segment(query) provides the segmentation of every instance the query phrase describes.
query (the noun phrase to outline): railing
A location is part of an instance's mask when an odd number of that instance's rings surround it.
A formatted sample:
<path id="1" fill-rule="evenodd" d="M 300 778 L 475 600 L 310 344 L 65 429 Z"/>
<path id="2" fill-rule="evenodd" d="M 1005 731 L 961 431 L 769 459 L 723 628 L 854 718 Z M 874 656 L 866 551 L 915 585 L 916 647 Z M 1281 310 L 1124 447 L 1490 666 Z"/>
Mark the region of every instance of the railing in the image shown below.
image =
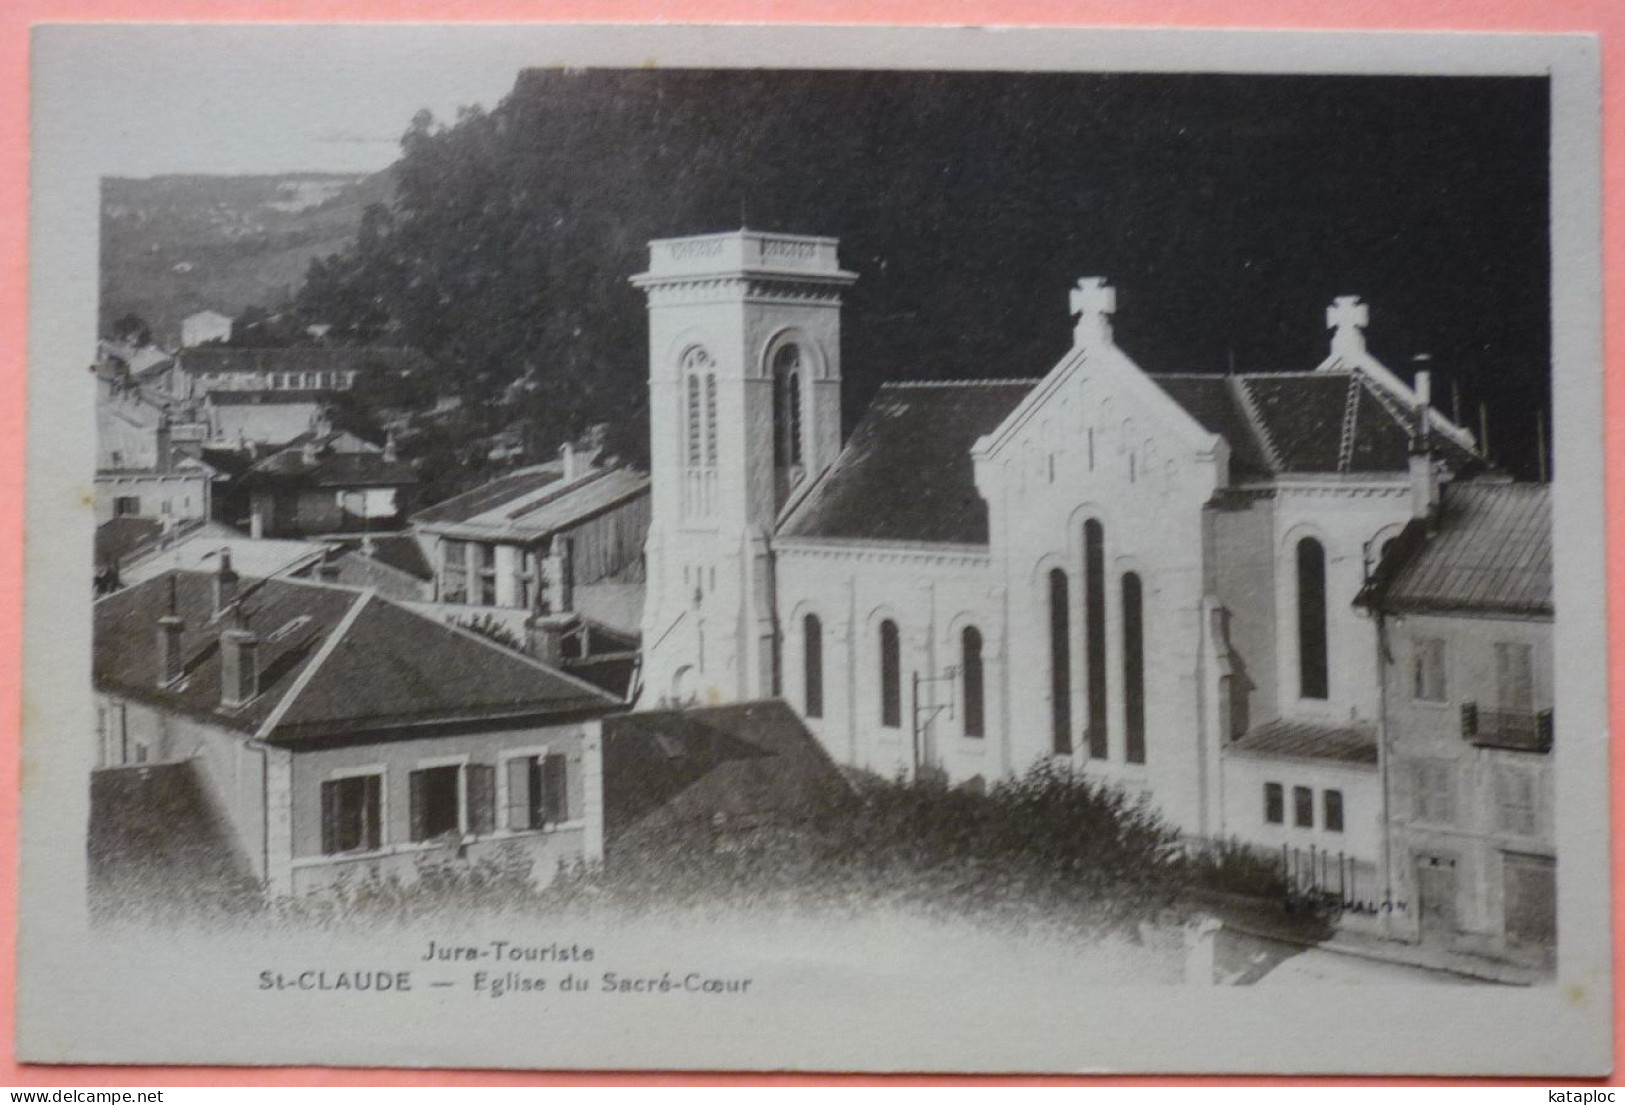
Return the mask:
<path id="1" fill-rule="evenodd" d="M 1553 709 L 1536 711 L 1481 708 L 1476 702 L 1463 703 L 1461 714 L 1461 729 L 1463 738 L 1478 747 L 1544 753 L 1551 751 L 1553 741 Z"/>

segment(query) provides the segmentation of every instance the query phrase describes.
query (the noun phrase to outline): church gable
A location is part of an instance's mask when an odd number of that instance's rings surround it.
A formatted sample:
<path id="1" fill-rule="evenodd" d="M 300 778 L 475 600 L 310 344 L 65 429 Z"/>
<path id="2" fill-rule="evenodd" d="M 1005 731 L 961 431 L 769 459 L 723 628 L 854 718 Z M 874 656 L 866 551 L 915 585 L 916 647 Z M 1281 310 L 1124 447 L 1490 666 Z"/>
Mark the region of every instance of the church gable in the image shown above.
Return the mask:
<path id="1" fill-rule="evenodd" d="M 972 444 L 998 426 L 1035 385 L 1033 380 L 890 383 L 881 388 L 834 464 L 793 509 L 778 529 L 782 537 L 932 543 L 987 544 L 988 510 L 975 485 L 971 457 Z"/>

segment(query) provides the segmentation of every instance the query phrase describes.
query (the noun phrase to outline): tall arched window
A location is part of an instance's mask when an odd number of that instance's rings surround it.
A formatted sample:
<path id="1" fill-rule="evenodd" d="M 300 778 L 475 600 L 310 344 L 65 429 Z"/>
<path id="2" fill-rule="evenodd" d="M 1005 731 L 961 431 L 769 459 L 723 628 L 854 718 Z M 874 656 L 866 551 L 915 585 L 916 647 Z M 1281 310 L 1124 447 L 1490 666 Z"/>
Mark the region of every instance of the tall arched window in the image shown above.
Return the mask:
<path id="1" fill-rule="evenodd" d="M 801 467 L 803 460 L 801 387 L 803 375 L 803 359 L 800 347 L 792 344 L 780 348 L 773 357 L 775 461 L 777 467 L 788 469 Z"/>
<path id="2" fill-rule="evenodd" d="M 1088 753 L 1091 759 L 1107 759 L 1108 753 L 1105 562 L 1103 526 L 1098 520 L 1089 519 L 1084 524 L 1085 643 Z"/>
<path id="3" fill-rule="evenodd" d="M 1052 721 L 1052 749 L 1056 755 L 1068 755 L 1072 752 L 1071 718 L 1069 587 L 1066 572 L 1058 568 L 1049 572 L 1049 603 Z"/>
<path id="4" fill-rule="evenodd" d="M 1329 698 L 1329 679 L 1326 596 L 1326 567 L 1324 547 L 1314 538 L 1304 538 L 1297 543 L 1296 554 L 1298 644 L 1299 648 L 1299 693 L 1302 698 L 1323 700 Z"/>
<path id="5" fill-rule="evenodd" d="M 1122 604 L 1125 723 L 1125 758 L 1128 763 L 1143 764 L 1146 758 L 1145 736 L 1144 635 L 1143 593 L 1140 576 L 1131 572 L 1122 577 Z"/>
<path id="6" fill-rule="evenodd" d="M 717 394 L 715 362 L 703 348 L 696 346 L 685 351 L 680 366 L 684 412 L 684 435 L 683 459 L 686 470 L 683 486 L 683 501 L 685 514 L 702 516 L 711 513 L 714 504 L 718 455 Z"/>
<path id="7" fill-rule="evenodd" d="M 898 629 L 894 621 L 886 620 L 879 626 L 881 722 L 884 727 L 897 728 L 901 726 L 901 713 L 900 646 Z"/>
<path id="8" fill-rule="evenodd" d="M 823 677 L 822 634 L 820 618 L 813 614 L 807 614 L 803 621 L 804 689 L 805 713 L 808 718 L 821 718 L 823 714 Z"/>
<path id="9" fill-rule="evenodd" d="M 982 651 L 983 647 L 982 635 L 975 627 L 966 627 L 961 633 L 961 673 L 964 703 L 964 736 L 979 738 L 985 735 L 984 689 Z"/>

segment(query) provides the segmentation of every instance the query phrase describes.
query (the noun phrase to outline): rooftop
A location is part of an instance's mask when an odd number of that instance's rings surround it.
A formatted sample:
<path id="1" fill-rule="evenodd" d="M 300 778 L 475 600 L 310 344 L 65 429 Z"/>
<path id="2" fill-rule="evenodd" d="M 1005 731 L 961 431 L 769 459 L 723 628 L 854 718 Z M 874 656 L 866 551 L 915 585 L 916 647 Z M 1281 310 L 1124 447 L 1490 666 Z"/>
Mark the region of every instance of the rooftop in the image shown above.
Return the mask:
<path id="1" fill-rule="evenodd" d="M 1356 602 L 1392 613 L 1456 612 L 1544 617 L 1553 615 L 1550 485 L 1483 480 L 1448 483 L 1442 489 L 1438 513 L 1432 521 L 1413 521 L 1394 542 Z"/>
<path id="2" fill-rule="evenodd" d="M 1249 730 L 1245 735 L 1225 746 L 1224 753 L 1270 758 L 1326 761 L 1355 766 L 1374 766 L 1377 762 L 1377 745 L 1375 732 L 1365 728 L 1328 725 L 1282 718 L 1264 723 Z"/>
<path id="3" fill-rule="evenodd" d="M 910 542 L 984 544 L 989 540 L 986 505 L 975 486 L 971 449 L 978 438 L 996 429 L 1034 386 L 1032 379 L 886 384 L 880 389 L 839 456 L 780 526 L 781 536 Z"/>
<path id="4" fill-rule="evenodd" d="M 214 614 L 215 573 L 173 571 L 100 600 L 95 606 L 94 677 L 97 688 L 212 724 L 257 735 L 270 743 L 288 746 L 406 738 L 411 727 L 605 713 L 619 703 L 597 688 L 470 633 L 425 617 L 369 593 L 299 581 L 241 579 L 236 604 L 244 622 L 258 637 L 259 694 L 240 708 L 221 707 L 220 633 L 237 621 L 234 613 Z M 172 685 L 158 685 L 157 622 L 172 609 L 185 625 L 181 636 L 182 678 Z"/>
<path id="5" fill-rule="evenodd" d="M 193 374 L 212 373 L 258 373 L 304 371 L 326 371 L 403 370 L 423 367 L 426 363 L 422 355 L 413 349 L 394 347 L 313 346 L 262 348 L 208 346 L 183 350 L 176 360 L 182 370 Z"/>
<path id="6" fill-rule="evenodd" d="M 564 482 L 554 465 L 523 469 L 419 512 L 412 521 L 434 531 L 472 538 L 534 540 L 569 528 L 649 492 L 651 479 L 646 473 L 622 467 L 590 470 L 578 479 Z"/>

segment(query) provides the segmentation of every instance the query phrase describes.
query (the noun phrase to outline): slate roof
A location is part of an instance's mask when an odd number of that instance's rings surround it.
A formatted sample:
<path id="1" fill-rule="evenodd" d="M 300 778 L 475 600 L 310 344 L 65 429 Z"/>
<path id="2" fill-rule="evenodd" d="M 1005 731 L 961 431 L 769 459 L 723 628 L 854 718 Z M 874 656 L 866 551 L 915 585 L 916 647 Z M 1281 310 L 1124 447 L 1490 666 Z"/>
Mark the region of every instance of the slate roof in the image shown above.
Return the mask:
<path id="1" fill-rule="evenodd" d="M 1256 726 L 1240 738 L 1225 746 L 1224 753 L 1270 758 L 1326 761 L 1357 766 L 1374 766 L 1377 762 L 1376 732 L 1368 729 L 1327 725 L 1282 718 Z"/>
<path id="2" fill-rule="evenodd" d="M 575 526 L 650 492 L 650 476 L 627 467 L 595 469 L 567 483 L 557 477 L 542 479 L 547 473 L 537 471 L 532 478 L 520 479 L 518 473 L 492 482 L 508 485 L 500 492 L 488 484 L 416 514 L 413 521 L 434 531 L 466 538 L 533 541 Z"/>
<path id="3" fill-rule="evenodd" d="M 1281 473 L 1308 474 L 1368 474 L 1404 472 L 1408 470 L 1412 413 L 1365 373 L 1343 369 L 1288 373 L 1255 373 L 1229 376 L 1173 374 L 1147 374 L 1208 431 L 1222 435 L 1232 449 L 1233 475 L 1239 479 L 1255 479 Z M 1434 439 L 1436 451 L 1455 472 L 1481 468 L 1482 461 L 1440 433 Z"/>
<path id="4" fill-rule="evenodd" d="M 779 527 L 781 536 L 792 537 L 942 543 L 986 544 L 989 538 L 986 506 L 975 487 L 971 451 L 976 440 L 997 428 L 1037 383 L 1033 380 L 893 383 L 882 386 L 837 459 Z"/>
<path id="5" fill-rule="evenodd" d="M 255 464 L 243 478 L 242 485 L 246 487 L 272 483 L 319 487 L 401 486 L 418 483 L 416 470 L 408 462 L 390 458 L 379 452 L 351 452 L 317 451 L 313 461 L 307 461 L 303 447 L 286 447 Z"/>
<path id="6" fill-rule="evenodd" d="M 607 718 L 604 723 L 604 773 L 606 830 L 612 837 L 627 832 L 658 832 L 662 827 L 684 822 L 710 824 L 719 814 L 728 821 L 793 820 L 831 795 L 850 794 L 850 787 L 824 749 L 785 703 L 774 700 L 708 708 L 643 712 Z"/>
<path id="7" fill-rule="evenodd" d="M 172 571 L 96 603 L 93 670 L 96 687 L 214 724 L 252 733 L 273 722 L 263 736 L 269 743 L 289 745 L 380 738 L 379 731 L 413 725 L 600 713 L 617 706 L 616 700 L 595 688 L 477 636 L 414 613 L 369 593 L 291 580 L 241 580 L 238 603 L 259 639 L 260 694 L 241 708 L 221 709 L 219 633 L 233 622 L 231 613 L 216 619 L 213 609 L 214 573 Z M 172 687 L 157 686 L 157 620 L 168 612 L 173 581 L 175 610 L 183 620 L 184 679 Z"/>
<path id="8" fill-rule="evenodd" d="M 434 571 L 416 537 L 410 534 L 379 534 L 371 536 L 371 550 L 369 558 L 422 581 L 431 581 L 434 577 Z M 357 538 L 335 542 L 343 551 L 359 556 L 368 556 L 364 551 L 365 539 Z"/>
<path id="9" fill-rule="evenodd" d="M 113 518 L 97 527 L 94 538 L 94 561 L 99 566 L 121 562 L 133 553 L 155 547 L 163 531 L 163 522 L 159 519 L 131 516 Z"/>
<path id="10" fill-rule="evenodd" d="M 426 366 L 426 360 L 416 350 L 394 347 L 344 347 L 340 346 L 259 348 L 211 346 L 188 349 L 178 355 L 178 363 L 182 370 L 193 374 L 216 373 L 256 373 L 310 371 L 362 371 L 374 368 L 395 370 L 414 369 Z"/>
<path id="11" fill-rule="evenodd" d="M 1449 483 L 1443 487 L 1437 516 L 1431 521 L 1413 521 L 1391 547 L 1357 600 L 1359 604 L 1395 613 L 1458 612 L 1550 617 L 1554 612 L 1549 485 L 1484 480 Z"/>

